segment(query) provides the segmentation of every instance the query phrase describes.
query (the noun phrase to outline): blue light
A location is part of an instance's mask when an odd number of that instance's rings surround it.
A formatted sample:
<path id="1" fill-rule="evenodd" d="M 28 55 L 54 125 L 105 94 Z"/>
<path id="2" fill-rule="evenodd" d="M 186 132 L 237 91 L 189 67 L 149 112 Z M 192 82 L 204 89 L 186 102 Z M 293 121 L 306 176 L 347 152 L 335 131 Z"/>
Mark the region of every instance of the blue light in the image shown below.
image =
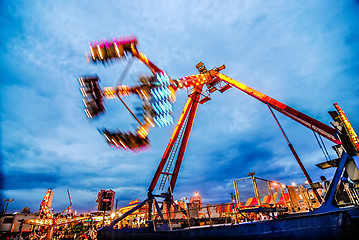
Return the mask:
<path id="1" fill-rule="evenodd" d="M 152 96 L 154 97 L 155 101 L 157 101 L 164 100 L 169 98 L 171 94 L 170 90 L 166 87 L 158 87 L 150 90 Z"/>
<path id="2" fill-rule="evenodd" d="M 161 127 L 165 126 L 166 124 L 164 121 L 164 120 L 162 116 L 158 116 L 154 118 L 155 121 L 158 126 Z"/>
<path id="3" fill-rule="evenodd" d="M 172 111 L 172 106 L 169 102 L 168 100 L 165 100 L 161 102 L 158 102 L 158 108 L 162 109 L 162 112 L 165 113 Z"/>
<path id="4" fill-rule="evenodd" d="M 170 81 L 169 77 L 168 76 L 165 72 L 161 73 L 156 73 L 156 77 L 158 81 L 161 85 L 169 85 Z"/>
<path id="5" fill-rule="evenodd" d="M 168 114 L 164 116 L 166 120 L 166 121 L 168 124 L 169 125 L 173 123 L 173 119 L 172 115 L 168 113 Z"/>
<path id="6" fill-rule="evenodd" d="M 156 117 L 160 127 L 163 127 L 165 125 L 163 121 L 162 117 L 158 116 L 159 117 Z"/>
<path id="7" fill-rule="evenodd" d="M 159 105 L 163 112 L 166 112 L 166 109 L 162 101 L 161 103 L 160 101 Z"/>
<path id="8" fill-rule="evenodd" d="M 169 100 L 171 93 L 168 87 L 168 85 L 164 85 L 164 83 L 169 83 L 169 79 L 167 75 L 162 75 L 158 73 L 156 75 L 158 80 L 161 84 L 163 86 L 158 86 L 151 89 L 150 90 L 151 95 L 152 93 L 151 105 L 155 114 L 152 118 L 155 124 L 160 127 L 169 126 L 167 125 L 173 124 L 174 120 L 171 114 L 171 113 L 173 109 L 171 102 Z"/>
<path id="9" fill-rule="evenodd" d="M 157 114 L 159 114 L 159 112 L 157 108 L 156 103 L 150 105 L 152 105 L 152 107 Z"/>
<path id="10" fill-rule="evenodd" d="M 149 90 L 151 91 L 152 96 L 154 96 L 156 101 L 160 100 L 158 95 L 157 94 L 156 89 L 151 90 L 153 89 Z"/>
<path id="11" fill-rule="evenodd" d="M 158 104 L 158 105 L 161 111 L 161 114 L 164 114 L 165 113 L 165 109 L 161 103 Z"/>
<path id="12" fill-rule="evenodd" d="M 157 91 L 155 91 L 158 95 L 159 96 L 159 100 L 161 100 L 169 97 L 170 96 L 170 92 L 168 88 L 160 87 L 159 87 L 155 89 Z"/>
<path id="13" fill-rule="evenodd" d="M 159 95 L 162 97 L 160 98 L 161 100 L 165 98 L 166 98 L 166 97 L 162 88 L 158 88 Z"/>
<path id="14" fill-rule="evenodd" d="M 169 110 L 167 106 L 168 106 L 161 102 L 156 102 L 151 104 L 153 108 L 158 115 L 168 112 Z"/>
<path id="15" fill-rule="evenodd" d="M 154 119 L 153 117 L 154 122 L 155 120 L 156 125 L 160 126 L 160 124 L 155 117 Z"/>
<path id="16" fill-rule="evenodd" d="M 165 87 L 161 88 L 162 93 L 164 97 L 168 98 L 170 96 L 170 92 L 168 87 Z"/>
<path id="17" fill-rule="evenodd" d="M 162 111 L 160 107 L 159 107 L 158 103 L 154 103 L 155 110 L 158 116 L 159 115 L 163 112 Z"/>
<path id="18" fill-rule="evenodd" d="M 154 96 L 156 98 L 154 95 L 154 93 L 152 89 L 150 89 L 151 96 Z"/>
<path id="19" fill-rule="evenodd" d="M 159 97 L 159 100 L 162 100 L 164 97 L 162 90 L 163 89 L 157 88 L 156 90 L 158 91 L 156 91 Z"/>
<path id="20" fill-rule="evenodd" d="M 167 99 L 164 103 L 164 105 L 165 105 L 167 110 L 172 111 L 172 105 Z"/>
<path id="21" fill-rule="evenodd" d="M 168 125 L 173 124 L 173 118 L 171 114 L 167 113 L 166 115 L 162 115 L 158 116 L 155 118 L 155 122 L 159 124 L 158 125 L 162 127 L 162 126 L 166 126 Z"/>

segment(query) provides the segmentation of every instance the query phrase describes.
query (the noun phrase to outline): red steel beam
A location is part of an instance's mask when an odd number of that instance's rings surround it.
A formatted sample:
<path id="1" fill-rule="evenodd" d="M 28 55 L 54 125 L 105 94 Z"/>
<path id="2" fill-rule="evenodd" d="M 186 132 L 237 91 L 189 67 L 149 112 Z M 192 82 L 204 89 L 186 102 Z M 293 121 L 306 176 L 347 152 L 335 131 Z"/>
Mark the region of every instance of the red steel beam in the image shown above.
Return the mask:
<path id="1" fill-rule="evenodd" d="M 336 144 L 341 144 L 341 142 L 336 136 L 336 130 L 333 128 L 321 122 L 282 103 L 266 95 L 243 84 L 227 76 L 217 72 L 216 75 L 222 80 L 244 92 L 262 102 L 269 105 L 273 108 L 303 125 L 323 136 Z"/>
<path id="2" fill-rule="evenodd" d="M 189 98 L 186 104 L 178 122 L 172 135 L 165 151 L 159 165 L 153 178 L 150 185 L 148 190 L 151 192 L 153 191 L 156 185 L 166 163 L 168 159 L 170 153 L 183 125 L 188 114 L 192 106 L 194 99 L 190 98 Z"/>
<path id="3" fill-rule="evenodd" d="M 164 72 L 153 63 L 141 52 L 140 52 L 135 48 L 133 48 L 132 51 L 133 56 L 137 58 L 141 61 L 148 66 L 148 67 L 152 72 L 153 74 L 160 73 Z"/>
<path id="4" fill-rule="evenodd" d="M 173 192 L 176 182 L 180 168 L 184 155 L 191 131 L 198 106 L 199 101 L 201 92 L 203 85 L 200 85 L 198 89 L 196 89 L 196 90 L 191 97 L 193 99 L 191 108 L 190 113 L 184 134 L 182 140 L 181 144 L 177 158 L 171 179 L 169 189 L 170 192 Z"/>

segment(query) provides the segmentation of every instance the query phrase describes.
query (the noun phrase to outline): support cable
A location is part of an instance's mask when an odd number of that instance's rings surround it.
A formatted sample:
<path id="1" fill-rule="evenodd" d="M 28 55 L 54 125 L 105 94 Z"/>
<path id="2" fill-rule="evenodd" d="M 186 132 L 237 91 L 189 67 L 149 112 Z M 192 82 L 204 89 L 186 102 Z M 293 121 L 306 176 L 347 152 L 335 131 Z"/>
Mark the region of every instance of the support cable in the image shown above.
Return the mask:
<path id="1" fill-rule="evenodd" d="M 133 58 L 130 58 L 128 62 L 128 63 L 125 68 L 121 74 L 119 79 L 115 86 L 117 92 L 117 90 L 119 85 L 123 83 L 123 81 L 125 78 L 129 70 L 132 65 L 133 61 Z"/>
<path id="2" fill-rule="evenodd" d="M 144 126 L 143 125 L 140 121 L 131 110 L 128 106 L 123 100 L 119 94 L 118 90 L 118 86 L 123 83 L 123 81 L 125 78 L 131 66 L 132 66 L 133 58 L 130 58 L 128 62 L 128 63 L 125 68 L 121 74 L 121 75 L 117 83 L 116 82 L 115 91 L 116 95 L 122 103 L 130 113 L 140 125 L 140 126 Z"/>
<path id="3" fill-rule="evenodd" d="M 124 101 L 123 101 L 118 92 L 116 92 L 116 94 L 117 96 L 127 109 L 135 119 L 140 125 L 140 126 L 144 126 L 143 125 L 140 121 L 131 110 Z"/>
<path id="4" fill-rule="evenodd" d="M 322 137 L 321 136 L 320 134 L 319 137 L 322 143 L 324 149 L 328 158 L 329 161 L 331 159 L 329 154 L 325 145 Z"/>
<path id="5" fill-rule="evenodd" d="M 312 181 L 309 175 L 301 161 L 299 157 L 294 148 L 287 137 L 287 136 L 284 131 L 274 113 L 269 104 L 267 102 L 266 106 L 267 105 L 271 113 L 280 129 L 287 142 L 289 147 L 298 163 L 309 184 L 311 185 L 312 183 Z M 319 203 L 322 203 L 322 200 L 316 189 L 313 189 L 314 195 L 315 193 L 317 200 L 318 198 Z"/>
<path id="6" fill-rule="evenodd" d="M 331 160 L 327 158 L 330 156 L 328 155 L 329 156 L 326 155 L 321 143 L 320 143 L 318 138 L 313 129 L 312 130 L 314 135 L 317 141 L 320 148 L 321 149 L 324 156 L 327 161 Z"/>

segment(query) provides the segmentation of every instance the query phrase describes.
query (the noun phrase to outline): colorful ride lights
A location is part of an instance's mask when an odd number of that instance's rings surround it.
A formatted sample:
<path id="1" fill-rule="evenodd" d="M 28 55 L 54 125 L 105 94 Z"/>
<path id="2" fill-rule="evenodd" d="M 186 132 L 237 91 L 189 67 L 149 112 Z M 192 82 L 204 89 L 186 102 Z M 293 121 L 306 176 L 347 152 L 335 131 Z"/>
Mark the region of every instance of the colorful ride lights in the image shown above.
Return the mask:
<path id="1" fill-rule="evenodd" d="M 89 44 L 90 49 L 91 59 L 86 55 L 88 59 L 88 61 L 99 62 L 106 63 L 104 62 L 110 61 L 117 58 L 125 57 L 127 52 L 133 53 L 133 49 L 136 47 L 137 43 L 137 39 L 133 36 L 127 36 L 129 37 L 121 38 L 113 38 L 113 41 L 107 42 L 109 41 L 105 40 L 100 42 L 97 41 Z"/>
<path id="2" fill-rule="evenodd" d="M 173 116 L 169 113 L 168 113 L 164 115 L 159 115 L 153 118 L 153 119 L 158 126 L 161 127 L 167 126 L 172 124 L 174 123 Z"/>
<path id="3" fill-rule="evenodd" d="M 172 110 L 172 105 L 169 100 L 173 100 L 171 92 L 168 86 L 162 86 L 156 88 L 150 89 L 151 95 L 152 96 L 151 101 L 151 110 L 150 112 L 154 122 L 159 126 L 162 127 L 172 124 L 173 124 L 173 118 L 171 114 Z"/>
<path id="4" fill-rule="evenodd" d="M 168 87 L 159 87 L 151 89 L 150 90 L 150 91 L 152 95 L 155 99 L 157 101 L 164 100 L 162 99 L 167 99 L 171 97 L 171 92 Z"/>
<path id="5" fill-rule="evenodd" d="M 111 132 L 105 129 L 101 130 L 98 131 L 104 135 L 106 139 L 108 144 L 113 146 L 127 150 L 127 149 L 134 150 L 140 150 L 146 147 L 149 143 L 147 136 L 143 137 L 143 135 L 138 133 L 137 134 L 131 133 L 133 132 L 125 133 L 120 131 L 116 132 Z"/>
<path id="6" fill-rule="evenodd" d="M 169 85 L 170 83 L 170 79 L 168 75 L 164 72 L 157 72 L 156 75 L 157 81 L 162 85 Z"/>
<path id="7" fill-rule="evenodd" d="M 157 72 L 156 75 L 157 83 L 162 86 L 155 87 L 150 89 L 151 96 L 151 100 L 150 102 L 151 106 L 149 112 L 157 126 L 162 127 L 170 125 L 174 122 L 173 118 L 171 114 L 172 110 L 172 105 L 169 101 L 175 101 L 175 92 L 173 88 L 170 84 L 170 79 L 165 72 Z"/>
<path id="8" fill-rule="evenodd" d="M 140 117 L 138 117 L 126 106 L 140 125 L 136 133 L 110 132 L 104 129 L 100 132 L 106 137 L 108 143 L 118 148 L 129 149 L 133 150 L 147 146 L 149 142 L 147 137 L 149 128 L 157 125 L 161 127 L 173 124 L 172 109 L 171 102 L 175 101 L 177 85 L 168 75 L 149 61 L 145 55 L 137 51 L 137 39 L 133 35 L 123 38 L 114 38 L 113 41 L 98 41 L 90 43 L 90 56 L 86 54 L 89 62 L 101 62 L 104 64 L 115 59 L 130 56 L 136 58 L 145 64 L 152 72 L 152 76 L 142 77 L 139 78 L 140 85 L 132 86 L 121 85 L 114 88 L 110 87 L 105 87 L 102 92 L 98 84 L 99 79 L 97 76 L 85 77 L 80 77 L 79 80 L 81 87 L 80 89 L 82 94 L 86 113 L 88 118 L 92 118 L 97 116 L 105 111 L 103 98 L 110 99 L 118 98 L 123 102 L 121 97 L 136 94 L 142 99 L 142 107 L 143 111 L 140 111 Z"/>
<path id="9" fill-rule="evenodd" d="M 92 118 L 97 116 L 102 113 L 105 112 L 103 95 L 98 83 L 99 79 L 97 76 L 90 76 L 88 77 L 79 77 L 78 79 L 81 87 L 80 88 L 81 92 L 83 96 L 83 102 L 85 106 L 85 112 L 88 118 Z"/>
<path id="10" fill-rule="evenodd" d="M 152 103 L 151 105 L 158 116 L 159 115 L 165 114 L 171 112 L 172 112 L 172 104 L 167 100 L 163 100 L 165 101 L 160 101 Z"/>

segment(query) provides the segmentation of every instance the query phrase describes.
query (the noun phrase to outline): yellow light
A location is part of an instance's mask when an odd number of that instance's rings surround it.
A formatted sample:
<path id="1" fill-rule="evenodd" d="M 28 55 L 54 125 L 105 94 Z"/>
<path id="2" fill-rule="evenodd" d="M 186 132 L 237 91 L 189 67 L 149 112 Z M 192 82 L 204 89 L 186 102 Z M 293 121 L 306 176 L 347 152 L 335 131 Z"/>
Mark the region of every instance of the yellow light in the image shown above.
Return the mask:
<path id="1" fill-rule="evenodd" d="M 111 87 L 104 87 L 104 93 L 106 98 L 108 99 L 112 99 L 116 97 L 115 94 L 115 90 Z"/>
<path id="2" fill-rule="evenodd" d="M 140 60 L 141 60 L 148 66 L 149 65 L 149 61 L 146 56 L 142 53 L 140 53 L 139 58 L 140 56 Z M 133 47 L 132 50 L 132 51 L 136 51 L 135 50 Z M 132 48 L 133 46 L 131 45 Z"/>
<path id="3" fill-rule="evenodd" d="M 357 152 L 359 151 L 358 137 L 349 121 L 344 112 L 336 102 L 334 105 L 338 112 L 341 120 L 342 121 L 345 128 L 347 132 L 352 143 L 352 144 Z"/>
<path id="4" fill-rule="evenodd" d="M 91 114 L 89 113 L 88 109 L 84 109 L 85 112 L 88 118 L 92 118 Z"/>
<path id="5" fill-rule="evenodd" d="M 95 60 L 94 54 L 92 48 L 92 46 L 90 46 L 90 50 L 92 59 Z"/>
<path id="6" fill-rule="evenodd" d="M 114 42 L 115 48 L 119 58 L 120 56 L 121 58 L 118 47 L 116 42 Z"/>
<path id="7" fill-rule="evenodd" d="M 114 141 L 114 139 L 110 140 L 115 144 L 116 147 L 120 146 L 115 142 L 117 141 Z"/>
<path id="8" fill-rule="evenodd" d="M 128 148 L 120 139 L 119 143 L 126 149 L 128 149 Z"/>
<path id="9" fill-rule="evenodd" d="M 111 141 L 105 133 L 104 135 L 105 137 L 108 141 L 109 143 Z"/>
<path id="10" fill-rule="evenodd" d="M 83 97 L 87 97 L 87 95 L 83 88 L 80 89 L 80 90 L 83 96 Z"/>
<path id="11" fill-rule="evenodd" d="M 83 78 L 81 77 L 79 77 L 79 81 L 81 86 L 84 86 Z"/>
<path id="12" fill-rule="evenodd" d="M 145 117 L 146 121 L 153 127 L 155 127 L 154 122 L 153 124 L 153 120 L 152 122 L 149 118 Z"/>
<path id="13" fill-rule="evenodd" d="M 176 101 L 176 94 L 175 90 L 171 85 L 169 88 L 171 95 L 171 99 L 172 101 Z"/>
<path id="14" fill-rule="evenodd" d="M 147 136 L 147 132 L 144 127 L 140 127 L 142 128 L 139 128 L 138 132 L 141 137 L 144 138 Z"/>
<path id="15" fill-rule="evenodd" d="M 101 46 L 97 45 L 97 48 L 100 55 L 100 58 L 103 59 L 103 58 L 100 47 Z"/>

